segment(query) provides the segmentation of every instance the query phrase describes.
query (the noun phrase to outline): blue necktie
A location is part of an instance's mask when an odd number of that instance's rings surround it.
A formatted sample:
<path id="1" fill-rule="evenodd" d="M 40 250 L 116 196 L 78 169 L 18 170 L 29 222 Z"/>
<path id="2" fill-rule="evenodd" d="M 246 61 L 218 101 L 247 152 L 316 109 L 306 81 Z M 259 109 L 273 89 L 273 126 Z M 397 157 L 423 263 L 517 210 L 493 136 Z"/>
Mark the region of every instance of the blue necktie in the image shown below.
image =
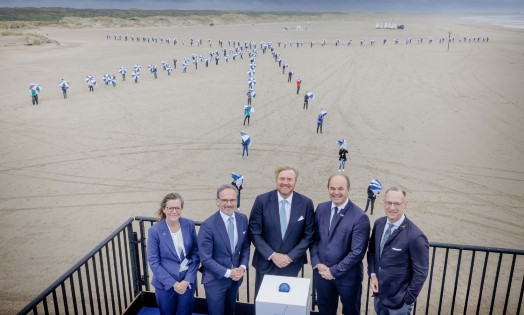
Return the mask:
<path id="1" fill-rule="evenodd" d="M 231 215 L 228 219 L 228 234 L 232 253 L 235 252 L 234 239 L 234 227 L 233 218 Z"/>
<path id="2" fill-rule="evenodd" d="M 334 212 L 332 218 L 331 218 L 329 231 L 331 232 L 332 231 L 336 216 L 338 215 L 338 209 L 339 211 L 338 207 L 335 207 L 333 208 Z"/>
<path id="3" fill-rule="evenodd" d="M 280 218 L 281 232 L 282 238 L 283 240 L 287 229 L 287 223 L 288 225 L 287 219 L 286 210 L 285 206 L 287 202 L 286 200 L 282 200 L 279 212 L 280 210 Z"/>
<path id="4" fill-rule="evenodd" d="M 389 225 L 382 239 L 380 246 L 380 255 L 381 257 L 384 246 L 392 232 L 392 227 L 393 229 L 394 224 L 390 223 L 387 224 Z"/>

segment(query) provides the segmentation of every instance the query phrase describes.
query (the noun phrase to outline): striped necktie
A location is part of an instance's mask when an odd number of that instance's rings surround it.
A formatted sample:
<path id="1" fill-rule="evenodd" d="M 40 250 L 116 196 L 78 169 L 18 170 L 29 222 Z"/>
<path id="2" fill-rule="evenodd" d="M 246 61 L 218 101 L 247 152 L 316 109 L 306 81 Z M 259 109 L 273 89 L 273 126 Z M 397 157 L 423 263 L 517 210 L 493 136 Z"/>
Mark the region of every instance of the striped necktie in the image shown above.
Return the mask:
<path id="1" fill-rule="evenodd" d="M 392 232 L 392 227 L 393 229 L 394 225 L 393 223 L 388 223 L 389 226 L 388 227 L 382 239 L 380 246 L 380 257 L 382 254 L 382 252 L 385 244 L 390 236 Z"/>

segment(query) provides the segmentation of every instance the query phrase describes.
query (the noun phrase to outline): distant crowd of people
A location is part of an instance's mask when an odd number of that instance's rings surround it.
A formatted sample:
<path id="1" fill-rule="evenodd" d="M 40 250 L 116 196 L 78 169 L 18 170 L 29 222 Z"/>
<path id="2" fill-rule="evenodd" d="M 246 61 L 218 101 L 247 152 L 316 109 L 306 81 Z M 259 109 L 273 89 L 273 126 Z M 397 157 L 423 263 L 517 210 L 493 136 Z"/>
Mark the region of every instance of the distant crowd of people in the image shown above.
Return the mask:
<path id="1" fill-rule="evenodd" d="M 166 195 L 160 203 L 157 222 L 149 229 L 147 243 L 147 260 L 153 272 L 152 284 L 155 288 L 156 300 L 162 314 L 192 314 L 197 271 L 201 270 L 209 314 L 214 315 L 226 315 L 235 314 L 237 294 L 249 264 L 251 243 L 255 249 L 251 263 L 255 270 L 255 298 L 259 293 L 266 275 L 297 277 L 306 261 L 306 254 L 309 253 L 320 314 L 337 314 L 340 299 L 343 314 L 360 315 L 363 275 L 363 261 L 367 253 L 368 274 L 374 298 L 374 307 L 377 314 L 410 314 L 427 277 L 429 268 L 429 245 L 427 237 L 405 214 L 408 204 L 406 190 L 395 186 L 386 190 L 383 203 L 385 216 L 376 220 L 372 228 L 368 217 L 361 208 L 350 200 L 350 180 L 346 174 L 338 173 L 329 177 L 327 181 L 328 201 L 319 203 L 315 209 L 311 199 L 295 190 L 299 174 L 295 166 L 283 165 L 275 169 L 275 189 L 257 196 L 252 206 L 249 218 L 238 210 L 238 189 L 230 183 L 217 187 L 216 198 L 217 211 L 203 222 L 198 233 L 192 220 L 183 217 L 184 200 L 177 192 Z"/>

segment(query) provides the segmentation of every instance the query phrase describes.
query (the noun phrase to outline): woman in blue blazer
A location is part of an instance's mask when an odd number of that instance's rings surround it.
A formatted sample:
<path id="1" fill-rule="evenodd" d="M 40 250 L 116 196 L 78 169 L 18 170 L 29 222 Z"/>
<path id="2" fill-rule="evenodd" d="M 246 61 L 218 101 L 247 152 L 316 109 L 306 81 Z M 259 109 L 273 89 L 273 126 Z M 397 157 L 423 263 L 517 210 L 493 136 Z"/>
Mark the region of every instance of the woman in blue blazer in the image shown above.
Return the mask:
<path id="1" fill-rule="evenodd" d="M 162 315 L 191 315 L 193 307 L 196 275 L 200 263 L 198 251 L 197 235 L 193 221 L 181 217 L 184 204 L 182 197 L 177 193 L 170 193 L 163 198 L 158 211 L 158 221 L 149 229 L 147 243 L 147 260 L 153 273 L 152 284 L 155 288 L 155 293 L 158 306 Z"/>

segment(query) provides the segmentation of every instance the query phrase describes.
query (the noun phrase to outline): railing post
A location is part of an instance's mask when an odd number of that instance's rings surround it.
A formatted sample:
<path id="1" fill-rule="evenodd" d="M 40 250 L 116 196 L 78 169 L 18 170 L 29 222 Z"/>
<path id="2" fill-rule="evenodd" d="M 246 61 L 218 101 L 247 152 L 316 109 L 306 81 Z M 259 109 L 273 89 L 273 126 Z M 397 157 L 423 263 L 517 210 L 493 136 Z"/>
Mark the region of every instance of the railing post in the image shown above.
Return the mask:
<path id="1" fill-rule="evenodd" d="M 137 233 L 133 231 L 131 223 L 127 228 L 128 230 L 129 245 L 130 251 L 131 267 L 133 278 L 133 290 L 134 296 L 138 295 L 141 290 L 140 283 L 140 275 L 138 261 L 139 261 L 138 256 L 138 244 Z"/>

